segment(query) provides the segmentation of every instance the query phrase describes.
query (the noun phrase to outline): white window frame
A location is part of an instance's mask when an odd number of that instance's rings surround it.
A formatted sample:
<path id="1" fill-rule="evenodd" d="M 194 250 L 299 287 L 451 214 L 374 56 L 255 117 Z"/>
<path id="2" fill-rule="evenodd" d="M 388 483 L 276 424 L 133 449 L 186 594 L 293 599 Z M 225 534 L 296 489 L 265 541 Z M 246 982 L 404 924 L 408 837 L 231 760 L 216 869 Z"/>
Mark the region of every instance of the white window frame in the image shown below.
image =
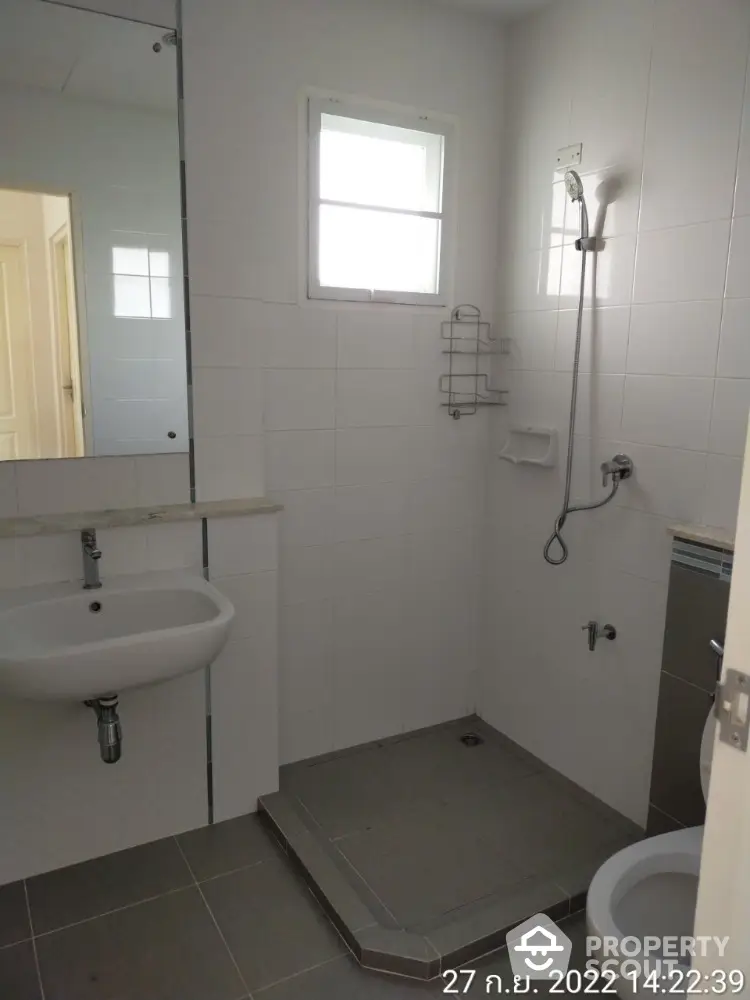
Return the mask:
<path id="1" fill-rule="evenodd" d="M 453 189 L 455 174 L 455 128 L 450 120 L 415 112 L 385 109 L 379 106 L 353 103 L 334 97 L 309 97 L 308 104 L 308 299 L 440 307 L 446 306 L 450 300 L 449 284 L 453 268 Z M 320 193 L 320 141 L 323 113 L 362 121 L 374 125 L 393 126 L 444 137 L 441 212 L 432 212 L 395 209 L 322 199 Z M 438 274 L 438 293 L 430 293 L 350 288 L 321 285 L 319 278 L 319 221 L 321 204 L 433 219 L 441 221 Z"/>

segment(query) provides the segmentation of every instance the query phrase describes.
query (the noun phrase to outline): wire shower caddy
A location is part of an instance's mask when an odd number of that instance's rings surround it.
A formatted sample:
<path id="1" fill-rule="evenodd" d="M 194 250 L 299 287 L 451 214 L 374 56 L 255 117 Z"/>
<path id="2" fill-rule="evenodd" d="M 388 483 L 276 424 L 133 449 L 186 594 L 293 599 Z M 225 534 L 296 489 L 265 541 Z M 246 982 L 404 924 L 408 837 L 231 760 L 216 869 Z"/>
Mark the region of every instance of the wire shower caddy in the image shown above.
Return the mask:
<path id="1" fill-rule="evenodd" d="M 440 392 L 449 398 L 440 405 L 448 408 L 449 414 L 457 421 L 462 415 L 475 415 L 481 406 L 507 406 L 505 398 L 507 391 L 493 388 L 490 374 L 480 371 L 482 359 L 501 353 L 496 350 L 497 341 L 492 334 L 491 324 L 483 320 L 480 308 L 470 304 L 456 306 L 451 315 L 451 320 L 441 323 L 441 338 L 449 345 L 442 352 L 449 357 L 449 372 L 440 376 L 439 383 Z M 471 359 L 467 371 L 457 371 L 459 357 Z"/>

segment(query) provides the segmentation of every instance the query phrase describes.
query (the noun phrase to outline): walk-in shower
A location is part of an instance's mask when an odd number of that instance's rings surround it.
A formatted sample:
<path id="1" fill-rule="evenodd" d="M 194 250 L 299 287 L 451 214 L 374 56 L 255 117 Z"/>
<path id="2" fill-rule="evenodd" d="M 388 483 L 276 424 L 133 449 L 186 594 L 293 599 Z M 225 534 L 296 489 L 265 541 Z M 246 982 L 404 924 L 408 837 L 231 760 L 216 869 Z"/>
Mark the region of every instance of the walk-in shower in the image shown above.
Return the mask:
<path id="1" fill-rule="evenodd" d="M 619 454 L 601 466 L 604 488 L 611 477 L 611 488 L 609 494 L 602 500 L 585 504 L 570 506 L 574 452 L 574 442 L 582 336 L 588 254 L 597 252 L 603 248 L 603 239 L 590 235 L 588 210 L 582 180 L 576 171 L 570 170 L 565 175 L 566 190 L 573 203 L 579 204 L 580 222 L 580 236 L 575 245 L 581 256 L 581 271 L 576 336 L 574 354 L 566 472 L 563 506 L 560 514 L 556 520 L 554 530 L 544 549 L 544 559 L 553 566 L 562 565 L 568 558 L 569 550 L 562 536 L 562 530 L 569 515 L 577 512 L 596 509 L 606 505 L 615 497 L 621 481 L 630 477 L 633 471 L 633 464 L 628 456 Z M 556 543 L 561 555 L 553 557 L 552 550 Z"/>

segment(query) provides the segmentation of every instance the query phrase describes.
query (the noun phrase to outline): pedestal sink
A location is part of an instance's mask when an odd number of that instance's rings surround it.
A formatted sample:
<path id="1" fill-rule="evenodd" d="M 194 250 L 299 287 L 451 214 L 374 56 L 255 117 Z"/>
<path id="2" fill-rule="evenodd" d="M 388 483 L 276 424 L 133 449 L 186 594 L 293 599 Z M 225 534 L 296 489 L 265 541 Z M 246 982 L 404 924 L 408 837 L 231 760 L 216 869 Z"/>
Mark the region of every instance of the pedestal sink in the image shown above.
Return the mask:
<path id="1" fill-rule="evenodd" d="M 187 573 L 153 573 L 129 577 L 105 578 L 101 589 L 84 591 L 79 583 L 27 588 L 4 595 L 0 600 L 0 696 L 47 701 L 86 701 L 165 681 L 209 666 L 226 643 L 234 613 L 233 605 L 214 587 L 200 576 Z"/>

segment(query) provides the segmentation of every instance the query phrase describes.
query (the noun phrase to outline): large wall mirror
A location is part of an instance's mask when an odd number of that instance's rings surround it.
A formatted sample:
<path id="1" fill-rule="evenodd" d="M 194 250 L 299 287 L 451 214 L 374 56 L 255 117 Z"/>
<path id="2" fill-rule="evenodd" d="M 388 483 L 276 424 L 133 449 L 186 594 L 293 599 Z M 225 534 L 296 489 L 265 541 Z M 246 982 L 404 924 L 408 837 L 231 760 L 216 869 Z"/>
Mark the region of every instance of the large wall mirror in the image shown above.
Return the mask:
<path id="1" fill-rule="evenodd" d="M 188 451 L 188 435 L 177 91 L 177 54 L 174 36 L 159 28 L 37 0 L 0 0 L 0 460 L 33 459 Z"/>

